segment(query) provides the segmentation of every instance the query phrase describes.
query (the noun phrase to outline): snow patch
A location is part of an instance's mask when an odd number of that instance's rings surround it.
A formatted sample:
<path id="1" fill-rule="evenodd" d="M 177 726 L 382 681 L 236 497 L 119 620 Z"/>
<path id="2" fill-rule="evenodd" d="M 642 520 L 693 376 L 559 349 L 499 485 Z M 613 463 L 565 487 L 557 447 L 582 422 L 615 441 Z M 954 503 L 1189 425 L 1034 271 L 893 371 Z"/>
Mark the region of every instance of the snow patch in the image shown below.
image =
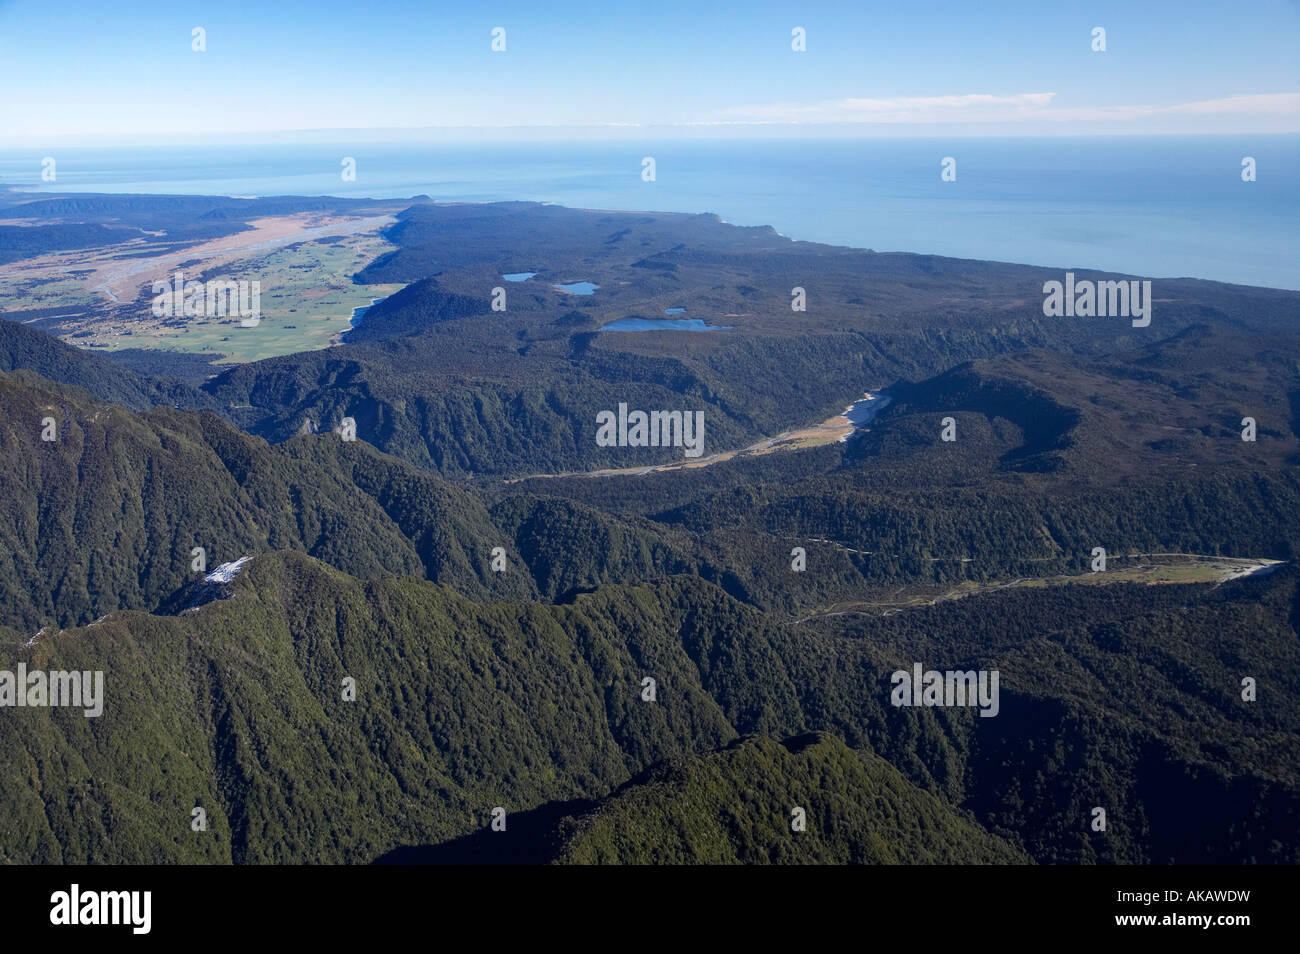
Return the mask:
<path id="1" fill-rule="evenodd" d="M 249 561 L 251 557 L 246 556 L 235 561 L 219 565 L 216 569 L 205 577 L 205 583 L 218 583 L 222 584 L 231 582 L 245 563 Z"/>

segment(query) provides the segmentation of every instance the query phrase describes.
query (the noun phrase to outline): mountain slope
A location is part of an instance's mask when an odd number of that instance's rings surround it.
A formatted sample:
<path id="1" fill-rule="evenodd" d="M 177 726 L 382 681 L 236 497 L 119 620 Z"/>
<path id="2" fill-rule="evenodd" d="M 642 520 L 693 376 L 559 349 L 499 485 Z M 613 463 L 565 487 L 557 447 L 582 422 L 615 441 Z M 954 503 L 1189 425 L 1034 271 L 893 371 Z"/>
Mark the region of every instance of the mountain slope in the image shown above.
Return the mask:
<path id="1" fill-rule="evenodd" d="M 1063 277 L 1052 269 L 843 248 L 788 240 L 767 228 L 739 228 L 707 215 L 602 212 L 523 203 L 427 204 L 406 209 L 385 236 L 398 247 L 360 273 L 357 280 L 410 283 L 374 309 L 342 348 L 235 366 L 204 386 L 225 405 L 250 405 L 240 423 L 269 440 L 281 442 L 308 422 L 332 428 L 343 415 L 356 419 L 359 438 L 410 462 L 450 477 L 486 474 L 511 477 L 681 461 L 679 448 L 605 448 L 594 441 L 596 414 L 626 402 L 631 409 L 691 409 L 706 414 L 706 453 L 737 449 L 764 437 L 825 420 L 867 390 L 929 378 L 966 362 L 1039 349 L 1071 357 L 1096 358 L 1153 347 L 1192 328 L 1209 324 L 1235 338 L 1237 351 L 1267 341 L 1293 354 L 1297 293 L 1178 279 L 1157 279 L 1158 310 L 1149 328 L 1134 329 L 1126 319 L 1053 319 L 1042 315 L 1044 281 Z M 707 334 L 674 328 L 627 333 L 600 330 L 623 317 L 658 318 L 676 306 L 715 329 Z M 567 295 L 553 286 L 579 278 L 599 286 L 592 295 Z M 502 275 L 527 269 L 537 274 L 524 282 L 506 282 Z M 807 292 L 806 311 L 792 309 L 794 287 Z M 1079 270 L 1080 281 L 1116 278 Z"/>
<path id="2" fill-rule="evenodd" d="M 135 410 L 145 410 L 156 405 L 177 406 L 190 409 L 217 411 L 220 403 L 207 394 L 178 380 L 147 377 L 125 369 L 107 358 L 71 347 L 53 336 L 11 321 L 0 320 L 0 371 L 26 370 L 47 379 L 83 389 L 98 398 Z"/>
<path id="3" fill-rule="evenodd" d="M 867 752 L 853 752 L 832 736 L 814 735 L 778 742 L 762 737 L 748 737 L 715 754 L 690 757 L 654 767 L 633 780 L 593 810 L 561 824 L 562 841 L 555 860 L 571 864 L 988 864 L 1027 863 L 1025 856 L 929 794 L 917 790 L 884 760 Z M 803 808 L 806 829 L 793 831 L 794 808 Z"/>
<path id="4" fill-rule="evenodd" d="M 119 612 L 84 628 L 0 637 L 0 668 L 103 670 L 107 699 L 98 720 L 67 709 L 0 708 L 0 843 L 6 861 L 370 861 L 403 846 L 442 844 L 485 828 L 497 805 L 512 814 L 567 800 L 600 798 L 656 763 L 715 750 L 744 733 L 784 737 L 820 730 L 889 761 L 903 778 L 1044 862 L 1297 861 L 1293 822 L 1300 816 L 1300 649 L 1296 640 L 1297 573 L 1291 569 L 1221 587 L 1075 587 L 994 593 L 891 616 L 784 625 L 698 580 L 678 578 L 652 586 L 604 586 L 565 605 L 472 602 L 443 587 L 414 579 L 356 580 L 296 552 L 257 556 L 227 586 L 174 617 Z M 999 715 L 984 719 L 970 709 L 898 709 L 890 705 L 890 673 L 916 661 L 938 669 L 997 669 L 1002 673 Z M 827 856 L 888 859 L 888 853 L 848 831 L 815 849 Z M 709 770 L 699 776 L 716 799 L 733 783 Z M 188 828 L 195 805 L 208 811 L 208 838 Z M 1240 699 L 1241 678 L 1259 680 L 1258 702 Z M 618 853 L 633 850 L 598 834 L 588 844 Z M 1109 829 L 1091 831 L 1091 811 L 1106 807 Z M 935 857 L 913 840 L 896 857 Z M 806 769 L 776 766 L 761 773 L 798 778 Z M 756 837 L 728 843 L 740 852 L 768 844 Z M 665 852 L 690 845 L 663 831 Z M 908 796 L 920 820 L 934 804 Z M 356 680 L 356 702 L 342 697 L 348 676 Z M 725 854 L 717 831 L 697 834 Z M 643 699 L 644 679 L 655 679 L 656 699 Z"/>

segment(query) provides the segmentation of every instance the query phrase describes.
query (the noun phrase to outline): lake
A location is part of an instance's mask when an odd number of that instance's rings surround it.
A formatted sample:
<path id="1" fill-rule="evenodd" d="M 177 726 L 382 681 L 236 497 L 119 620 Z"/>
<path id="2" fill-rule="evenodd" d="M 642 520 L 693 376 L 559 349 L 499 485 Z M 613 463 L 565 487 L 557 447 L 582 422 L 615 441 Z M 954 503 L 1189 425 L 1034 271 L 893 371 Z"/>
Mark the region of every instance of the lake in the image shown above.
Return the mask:
<path id="1" fill-rule="evenodd" d="M 620 332 L 665 331 L 688 331 L 703 332 L 719 330 L 729 330 L 732 326 L 719 326 L 709 325 L 700 319 L 650 319 L 635 317 L 625 317 L 603 326 L 598 330 Z"/>
<path id="2" fill-rule="evenodd" d="M 591 295 L 599 286 L 590 282 L 584 281 L 561 284 L 559 283 L 553 284 L 552 287 L 564 293 L 576 295 Z"/>

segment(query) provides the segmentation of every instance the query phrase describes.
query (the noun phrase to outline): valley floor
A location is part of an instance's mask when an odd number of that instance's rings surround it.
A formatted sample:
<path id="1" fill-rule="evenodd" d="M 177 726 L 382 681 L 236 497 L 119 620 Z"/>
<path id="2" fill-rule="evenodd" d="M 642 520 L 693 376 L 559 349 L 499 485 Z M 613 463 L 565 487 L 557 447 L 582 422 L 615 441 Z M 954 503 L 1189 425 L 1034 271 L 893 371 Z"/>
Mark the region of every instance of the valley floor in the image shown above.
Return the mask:
<path id="1" fill-rule="evenodd" d="M 1012 579 L 1006 582 L 982 583 L 967 581 L 956 587 L 935 587 L 908 585 L 896 588 L 884 599 L 859 602 L 841 602 L 800 618 L 797 622 L 823 618 L 858 614 L 889 616 L 909 608 L 934 605 L 941 602 L 1008 589 L 1076 585 L 1098 586 L 1125 583 L 1142 583 L 1148 586 L 1197 583 L 1220 583 L 1239 578 L 1266 574 L 1283 565 L 1285 561 L 1254 558 L 1238 558 L 1192 554 L 1162 553 L 1131 555 L 1128 559 L 1142 562 L 1105 572 Z M 1161 562 L 1144 562 L 1149 559 Z"/>

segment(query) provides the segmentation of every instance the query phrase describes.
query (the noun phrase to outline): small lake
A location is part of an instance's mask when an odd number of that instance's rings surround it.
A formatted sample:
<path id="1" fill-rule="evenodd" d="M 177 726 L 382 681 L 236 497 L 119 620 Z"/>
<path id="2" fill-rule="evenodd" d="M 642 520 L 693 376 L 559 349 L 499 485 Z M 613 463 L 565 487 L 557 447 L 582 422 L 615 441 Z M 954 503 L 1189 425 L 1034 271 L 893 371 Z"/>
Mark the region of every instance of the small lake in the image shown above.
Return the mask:
<path id="1" fill-rule="evenodd" d="M 509 273 L 502 276 L 507 282 L 520 282 L 528 280 L 538 274 L 537 272 L 522 272 L 518 273 Z"/>
<path id="2" fill-rule="evenodd" d="M 717 330 L 729 330 L 732 326 L 719 326 L 709 325 L 701 319 L 650 319 L 635 317 L 625 317 L 601 327 L 599 331 L 617 331 L 632 332 L 665 330 L 666 331 L 686 331 L 705 332 Z"/>
<path id="3" fill-rule="evenodd" d="M 552 287 L 562 292 L 575 295 L 591 295 L 599 286 L 590 282 L 584 281 L 561 284 L 553 284 Z"/>

